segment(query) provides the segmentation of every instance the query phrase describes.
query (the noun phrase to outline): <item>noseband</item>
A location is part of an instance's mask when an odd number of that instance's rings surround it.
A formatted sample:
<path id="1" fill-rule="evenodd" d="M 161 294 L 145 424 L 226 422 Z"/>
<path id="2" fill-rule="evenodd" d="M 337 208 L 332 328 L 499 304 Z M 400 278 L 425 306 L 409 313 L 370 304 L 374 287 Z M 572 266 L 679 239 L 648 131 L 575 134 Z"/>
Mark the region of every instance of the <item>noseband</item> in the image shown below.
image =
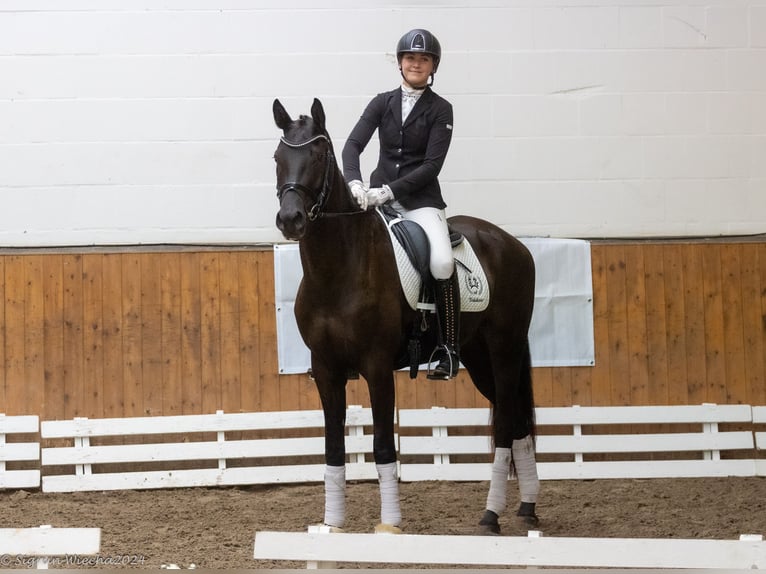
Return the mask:
<path id="1" fill-rule="evenodd" d="M 325 170 L 323 178 L 322 188 L 316 199 L 316 203 L 312 206 L 307 215 L 309 220 L 312 221 L 323 215 L 324 206 L 332 189 L 334 176 L 333 166 L 335 161 L 335 158 L 329 138 L 323 134 L 319 134 L 303 142 L 297 143 L 291 142 L 282 137 L 280 138 L 280 142 L 293 149 L 301 148 L 319 140 L 326 140 L 328 147 L 325 156 Z M 284 194 L 290 191 L 300 192 L 309 195 L 314 191 L 297 181 L 285 182 L 285 183 L 278 187 L 277 196 L 281 203 Z"/>

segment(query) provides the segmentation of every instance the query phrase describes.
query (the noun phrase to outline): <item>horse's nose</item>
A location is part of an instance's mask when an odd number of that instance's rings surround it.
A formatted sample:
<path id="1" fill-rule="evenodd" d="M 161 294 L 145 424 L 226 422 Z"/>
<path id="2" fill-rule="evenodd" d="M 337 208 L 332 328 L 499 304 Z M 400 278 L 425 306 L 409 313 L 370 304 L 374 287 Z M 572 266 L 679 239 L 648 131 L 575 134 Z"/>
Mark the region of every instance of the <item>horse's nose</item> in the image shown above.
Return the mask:
<path id="1" fill-rule="evenodd" d="M 286 239 L 295 240 L 301 239 L 305 232 L 307 218 L 303 210 L 297 209 L 288 209 L 282 208 L 278 213 L 276 219 L 277 228 L 282 232 Z"/>

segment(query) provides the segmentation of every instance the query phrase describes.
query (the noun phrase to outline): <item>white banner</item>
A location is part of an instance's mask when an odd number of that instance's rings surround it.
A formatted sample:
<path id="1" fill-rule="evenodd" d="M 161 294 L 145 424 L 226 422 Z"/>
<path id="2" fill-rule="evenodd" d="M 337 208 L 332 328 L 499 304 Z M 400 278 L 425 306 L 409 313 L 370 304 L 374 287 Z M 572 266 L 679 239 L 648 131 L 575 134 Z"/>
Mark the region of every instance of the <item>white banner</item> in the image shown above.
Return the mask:
<path id="1" fill-rule="evenodd" d="M 533 366 L 592 366 L 595 362 L 590 244 L 582 240 L 541 238 L 520 238 L 532 253 L 536 266 L 535 306 L 530 329 L 530 343 Z M 294 315 L 295 298 L 302 275 L 298 244 L 275 244 L 274 250 L 279 373 L 283 374 L 306 373 L 310 366 L 310 354 L 299 334 Z"/>

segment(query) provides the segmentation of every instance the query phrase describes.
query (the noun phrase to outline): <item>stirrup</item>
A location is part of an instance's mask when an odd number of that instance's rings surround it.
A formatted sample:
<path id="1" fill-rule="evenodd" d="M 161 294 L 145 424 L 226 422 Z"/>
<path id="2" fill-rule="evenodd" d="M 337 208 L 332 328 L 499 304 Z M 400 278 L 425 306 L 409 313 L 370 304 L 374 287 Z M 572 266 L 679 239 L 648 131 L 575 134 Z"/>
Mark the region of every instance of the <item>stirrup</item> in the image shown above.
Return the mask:
<path id="1" fill-rule="evenodd" d="M 434 380 L 448 380 L 453 378 L 457 375 L 459 367 L 459 361 L 457 353 L 453 351 L 446 345 L 442 345 L 435 348 L 429 358 L 427 375 L 427 379 Z M 434 361 L 434 357 L 438 352 L 442 352 L 446 355 L 442 358 L 432 370 L 430 366 Z M 448 370 L 444 370 L 445 366 Z"/>

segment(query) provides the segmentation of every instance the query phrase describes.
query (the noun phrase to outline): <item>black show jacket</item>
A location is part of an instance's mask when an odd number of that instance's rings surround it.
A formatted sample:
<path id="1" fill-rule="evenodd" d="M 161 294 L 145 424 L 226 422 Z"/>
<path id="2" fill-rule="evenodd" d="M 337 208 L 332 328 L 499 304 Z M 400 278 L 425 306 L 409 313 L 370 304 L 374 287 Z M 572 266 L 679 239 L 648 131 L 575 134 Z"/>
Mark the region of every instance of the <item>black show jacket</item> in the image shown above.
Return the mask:
<path id="1" fill-rule="evenodd" d="M 342 153 L 345 181 L 362 180 L 359 158 L 377 128 L 379 136 L 380 149 L 377 167 L 370 176 L 370 187 L 379 187 L 386 183 L 403 207 L 410 209 L 425 207 L 434 207 L 442 209 L 446 206 L 442 196 L 438 178 L 451 142 L 453 121 L 453 112 L 451 104 L 427 87 L 414 106 L 402 126 L 402 89 L 398 87 L 392 91 L 378 94 L 368 105 L 346 141 Z"/>

